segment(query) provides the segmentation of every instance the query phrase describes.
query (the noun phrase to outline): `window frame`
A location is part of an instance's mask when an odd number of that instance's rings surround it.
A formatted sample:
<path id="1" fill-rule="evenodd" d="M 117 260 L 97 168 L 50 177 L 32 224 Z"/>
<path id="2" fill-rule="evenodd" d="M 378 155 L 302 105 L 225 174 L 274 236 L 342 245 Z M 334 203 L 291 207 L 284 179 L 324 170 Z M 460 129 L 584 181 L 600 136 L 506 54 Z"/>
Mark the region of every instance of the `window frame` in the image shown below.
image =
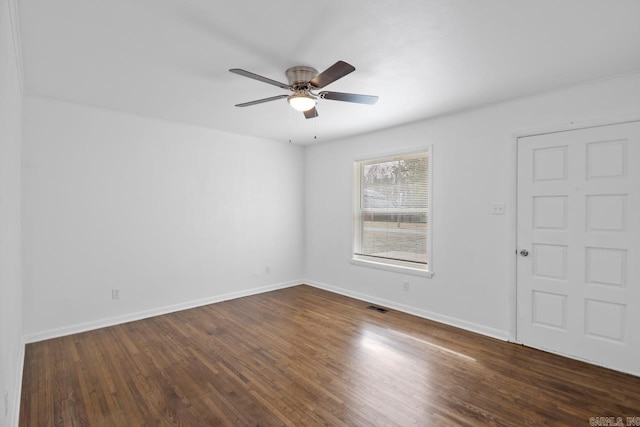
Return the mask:
<path id="1" fill-rule="evenodd" d="M 353 159 L 352 216 L 352 243 L 350 263 L 354 265 L 431 278 L 433 274 L 433 253 L 432 249 L 433 233 L 433 211 L 432 207 L 433 185 L 433 145 L 428 145 L 406 151 L 381 153 L 363 158 Z M 378 161 L 387 161 L 407 156 L 426 154 L 427 158 L 427 208 L 426 212 L 427 220 L 426 241 L 427 249 L 427 261 L 426 265 L 409 261 L 395 260 L 357 254 L 362 241 L 361 228 L 361 214 L 360 203 L 362 196 L 362 168 L 366 163 Z"/>

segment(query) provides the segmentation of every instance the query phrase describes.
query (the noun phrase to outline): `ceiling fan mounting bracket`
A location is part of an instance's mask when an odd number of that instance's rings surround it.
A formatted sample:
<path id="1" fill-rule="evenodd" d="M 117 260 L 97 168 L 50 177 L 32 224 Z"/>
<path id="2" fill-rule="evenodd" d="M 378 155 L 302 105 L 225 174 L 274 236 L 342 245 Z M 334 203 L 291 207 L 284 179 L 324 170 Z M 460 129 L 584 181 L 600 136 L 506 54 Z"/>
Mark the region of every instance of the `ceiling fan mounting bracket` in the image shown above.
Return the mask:
<path id="1" fill-rule="evenodd" d="M 302 90 L 309 89 L 309 81 L 315 77 L 319 73 L 315 68 L 306 66 L 295 66 L 287 69 L 285 73 L 287 77 L 289 84 L 293 90 Z"/>

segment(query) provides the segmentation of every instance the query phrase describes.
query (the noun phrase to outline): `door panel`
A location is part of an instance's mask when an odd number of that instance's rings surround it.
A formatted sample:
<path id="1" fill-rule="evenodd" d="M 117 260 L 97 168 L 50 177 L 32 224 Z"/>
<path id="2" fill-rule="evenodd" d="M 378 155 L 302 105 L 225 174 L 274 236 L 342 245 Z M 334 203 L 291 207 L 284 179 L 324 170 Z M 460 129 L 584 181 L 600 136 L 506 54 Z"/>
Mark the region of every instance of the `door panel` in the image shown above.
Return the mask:
<path id="1" fill-rule="evenodd" d="M 634 122 L 523 138 L 518 139 L 518 250 L 528 250 L 528 256 L 519 255 L 517 265 L 517 340 L 524 344 L 581 359 L 630 373 L 640 374 L 640 122 Z"/>

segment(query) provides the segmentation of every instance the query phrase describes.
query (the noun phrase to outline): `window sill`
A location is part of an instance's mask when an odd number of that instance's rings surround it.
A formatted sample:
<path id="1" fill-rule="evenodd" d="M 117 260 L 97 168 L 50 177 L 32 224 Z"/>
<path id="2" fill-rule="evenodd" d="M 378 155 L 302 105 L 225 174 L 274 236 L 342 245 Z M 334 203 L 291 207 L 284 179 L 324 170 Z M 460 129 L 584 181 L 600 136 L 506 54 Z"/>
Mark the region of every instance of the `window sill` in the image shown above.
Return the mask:
<path id="1" fill-rule="evenodd" d="M 364 267 L 379 269 L 398 273 L 411 275 L 429 278 L 433 278 L 433 272 L 427 270 L 406 266 L 396 265 L 392 264 L 373 261 L 361 258 L 355 258 L 355 257 L 350 260 L 351 265 L 356 265 Z"/>

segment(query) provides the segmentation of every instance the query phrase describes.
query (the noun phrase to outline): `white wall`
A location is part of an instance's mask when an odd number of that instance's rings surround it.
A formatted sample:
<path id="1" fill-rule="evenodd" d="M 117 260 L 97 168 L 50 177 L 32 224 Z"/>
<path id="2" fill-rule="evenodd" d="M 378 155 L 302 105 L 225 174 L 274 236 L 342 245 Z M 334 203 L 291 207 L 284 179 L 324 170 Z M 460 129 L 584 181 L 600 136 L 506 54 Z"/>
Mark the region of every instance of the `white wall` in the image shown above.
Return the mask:
<path id="1" fill-rule="evenodd" d="M 640 74 L 576 87 L 361 136 L 310 147 L 306 152 L 306 277 L 308 282 L 332 290 L 394 307 L 504 339 L 514 338 L 515 268 L 515 185 L 516 135 L 525 133 L 630 117 L 640 118 Z M 352 225 L 352 166 L 354 159 L 397 151 L 433 143 L 433 278 L 429 279 L 350 265 Z M 507 214 L 503 216 L 489 215 L 490 202 L 506 202 Z M 403 292 L 404 280 L 410 281 L 410 292 Z"/>
<path id="2" fill-rule="evenodd" d="M 23 100 L 22 171 L 23 273 L 24 327 L 27 340 L 36 340 L 291 284 L 303 277 L 311 284 L 380 303 L 505 339 L 513 337 L 515 258 L 515 141 L 518 134 L 640 115 L 640 74 L 532 97 L 383 131 L 306 148 L 30 96 Z M 433 144 L 434 169 L 433 222 L 434 278 L 427 279 L 349 264 L 351 247 L 352 165 L 354 159 L 418 147 Z M 8 390 L 11 408 L 18 407 L 11 389 L 19 376 L 22 344 L 20 329 L 20 94 L 8 44 L 4 14 L 1 21 L 0 120 L 1 151 L 0 248 L 2 374 L 3 390 Z M 490 202 L 506 201 L 507 215 L 489 216 Z M 111 300 L 111 288 L 121 289 L 121 300 Z M 404 280 L 410 281 L 410 292 L 402 291 Z"/>
<path id="3" fill-rule="evenodd" d="M 22 336 L 21 242 L 21 120 L 22 98 L 12 28 L 11 13 L 8 0 L 1 0 L 0 5 L 0 426 L 17 425 L 24 346 Z"/>
<path id="4" fill-rule="evenodd" d="M 217 131 L 29 96 L 24 99 L 24 145 L 23 184 L 25 333 L 27 342 L 91 328 L 295 283 L 303 276 L 304 149 L 290 144 L 239 136 Z M 112 301 L 111 288 L 120 289 L 121 299 Z"/>

